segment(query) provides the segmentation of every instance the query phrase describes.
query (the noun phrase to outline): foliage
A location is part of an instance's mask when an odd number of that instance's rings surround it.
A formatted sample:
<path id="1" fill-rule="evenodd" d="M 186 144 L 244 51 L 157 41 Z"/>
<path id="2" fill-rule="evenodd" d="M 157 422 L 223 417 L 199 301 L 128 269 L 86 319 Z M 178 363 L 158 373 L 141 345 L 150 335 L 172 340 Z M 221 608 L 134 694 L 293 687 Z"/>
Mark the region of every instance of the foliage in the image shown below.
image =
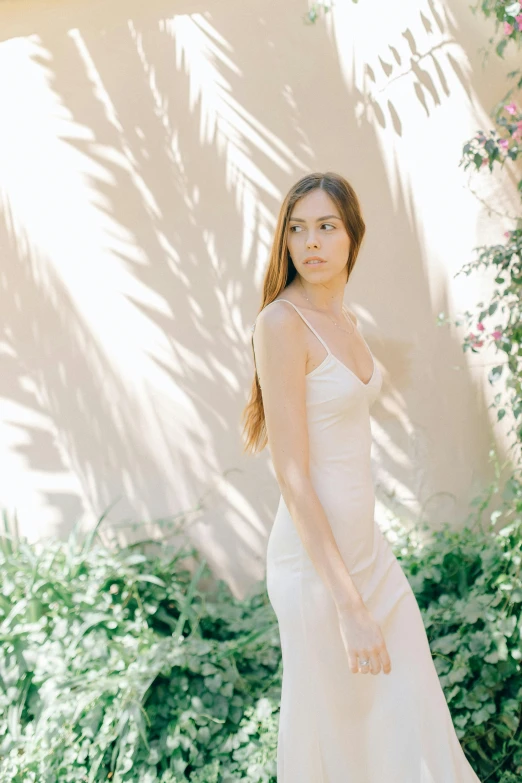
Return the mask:
<path id="1" fill-rule="evenodd" d="M 521 495 L 520 465 L 522 453 L 522 215 L 520 211 L 513 217 L 514 227 L 504 233 L 505 242 L 476 248 L 479 256 L 456 273 L 469 275 L 478 268 L 492 274 L 494 284 L 489 302 L 477 302 L 478 313 L 467 311 L 454 323 L 458 326 L 466 324 L 466 333 L 463 342 L 463 350 L 475 352 L 493 347 L 501 356 L 488 373 L 488 379 L 491 385 L 503 380 L 501 390 L 494 397 L 491 407 L 496 408 L 498 422 L 508 414 L 512 424 L 507 435 L 513 435 L 511 447 L 513 470 L 504 490 L 511 496 L 512 506 L 505 515 L 517 518 L 520 512 L 519 499 Z M 520 102 L 522 86 L 522 71 L 516 70 L 507 75 L 515 82 L 491 112 L 493 128 L 478 131 L 463 147 L 460 165 L 466 169 L 472 167 L 481 172 L 486 166 L 492 173 L 495 166 L 515 166 L 522 156 L 522 111 Z M 501 57 L 508 42 L 513 40 L 518 46 L 522 39 L 522 3 L 497 0 L 483 0 L 479 5 L 485 16 L 495 16 L 497 30 L 501 26 L 503 38 L 495 49 Z M 441 324 L 449 321 L 442 313 L 438 318 Z M 522 179 L 518 180 L 518 191 L 522 198 Z"/>
<path id="2" fill-rule="evenodd" d="M 212 596 L 198 590 L 198 583 L 207 566 L 203 560 L 192 576 L 182 561 L 188 556 L 198 557 L 194 550 L 165 551 L 153 556 L 129 548 L 115 553 L 95 544 L 92 536 L 80 543 L 74 533 L 68 542 L 52 541 L 39 548 L 6 534 L 0 540 L 0 778 L 15 783 L 69 783 L 73 781 L 139 781 L 143 783 L 274 781 L 277 720 L 281 676 L 279 636 L 268 598 L 262 591 L 241 602 L 235 599 L 221 581 Z"/>
<path id="3" fill-rule="evenodd" d="M 464 338 L 463 349 L 475 352 L 490 345 L 506 357 L 491 369 L 488 378 L 491 385 L 503 377 L 506 394 L 500 392 L 494 397 L 493 407 L 497 407 L 497 421 L 501 420 L 509 410 L 514 423 L 508 434 L 514 434 L 514 464 L 520 463 L 522 439 L 522 216 L 520 212 L 514 219 L 515 227 L 504 234 L 506 242 L 477 248 L 478 258 L 463 267 L 457 274 L 467 274 L 480 268 L 493 272 L 495 286 L 490 301 L 478 303 L 479 312 L 475 316 L 467 310 L 463 320 L 456 320 L 456 326 L 465 321 L 467 330 L 474 323 L 473 330 L 468 332 Z M 522 88 L 521 70 L 508 73 L 508 78 L 517 80 L 492 111 L 493 128 L 487 131 L 479 130 L 473 138 L 464 145 L 460 165 L 466 169 L 473 166 L 478 170 L 488 167 L 491 172 L 496 165 L 513 164 L 522 157 L 522 109 L 520 105 L 520 92 Z M 503 46 L 496 52 L 501 55 L 508 40 L 515 40 L 518 44 L 522 39 L 522 3 L 485 0 L 480 5 L 486 16 L 494 14 L 498 23 L 503 25 Z M 522 198 L 522 178 L 518 182 L 518 190 Z M 487 323 L 492 318 L 496 319 L 488 328 Z"/>
<path id="4" fill-rule="evenodd" d="M 463 344 L 464 350 L 470 349 L 474 352 L 491 344 L 506 357 L 504 362 L 500 362 L 491 369 L 488 379 L 493 385 L 504 373 L 507 398 L 500 392 L 495 396 L 493 404 L 497 409 L 497 420 L 501 420 L 509 409 L 515 422 L 508 434 L 514 433 L 515 462 L 520 459 L 520 445 L 522 441 L 522 218 L 518 216 L 516 228 L 505 232 L 506 242 L 478 248 L 479 254 L 476 260 L 464 266 L 459 272 L 468 275 L 479 267 L 493 271 L 495 285 L 489 303 L 479 302 L 480 311 L 477 316 L 467 311 L 464 316 L 468 329 L 475 320 L 475 328 L 466 335 Z M 507 159 L 514 161 L 522 155 L 522 110 L 512 101 L 496 108 L 496 128 L 487 134 L 481 131 L 464 146 L 461 164 L 466 168 L 472 164 L 479 170 L 486 164 L 492 170 L 494 163 L 504 165 Z M 484 322 L 494 317 L 497 319 L 488 330 Z M 522 178 L 517 185 L 522 196 Z M 463 322 L 458 319 L 457 326 Z"/>
<path id="5" fill-rule="evenodd" d="M 502 57 L 505 49 L 509 42 L 512 41 L 519 45 L 522 38 L 522 3 L 511 0 L 480 0 L 475 6 L 471 7 L 474 13 L 479 8 L 487 18 L 491 17 L 495 19 L 496 29 L 501 31 L 501 36 L 495 46 L 495 50 L 498 55 Z M 495 39 L 490 39 L 491 44 Z"/>

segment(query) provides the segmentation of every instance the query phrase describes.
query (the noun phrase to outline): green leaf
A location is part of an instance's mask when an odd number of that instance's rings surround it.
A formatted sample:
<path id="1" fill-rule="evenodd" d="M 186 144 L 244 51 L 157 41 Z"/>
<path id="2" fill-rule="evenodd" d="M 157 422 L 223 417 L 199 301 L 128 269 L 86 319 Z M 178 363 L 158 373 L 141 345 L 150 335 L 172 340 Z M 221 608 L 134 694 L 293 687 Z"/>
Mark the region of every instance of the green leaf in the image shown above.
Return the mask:
<path id="1" fill-rule="evenodd" d="M 508 39 L 507 38 L 503 38 L 497 45 L 495 49 L 496 52 L 499 57 L 503 58 L 503 53 L 508 41 Z"/>
<path id="2" fill-rule="evenodd" d="M 495 705 L 490 703 L 486 703 L 481 708 L 473 712 L 471 716 L 471 719 L 474 725 L 478 725 L 487 721 L 490 717 L 495 711 Z"/>
<path id="3" fill-rule="evenodd" d="M 440 652 L 446 655 L 457 650 L 460 646 L 461 642 L 460 634 L 457 632 L 436 639 L 432 645 L 432 650 L 435 651 Z"/>
<path id="4" fill-rule="evenodd" d="M 146 582 L 157 585 L 161 587 L 165 587 L 166 583 L 158 577 L 153 575 L 140 575 L 134 578 L 136 582 Z"/>

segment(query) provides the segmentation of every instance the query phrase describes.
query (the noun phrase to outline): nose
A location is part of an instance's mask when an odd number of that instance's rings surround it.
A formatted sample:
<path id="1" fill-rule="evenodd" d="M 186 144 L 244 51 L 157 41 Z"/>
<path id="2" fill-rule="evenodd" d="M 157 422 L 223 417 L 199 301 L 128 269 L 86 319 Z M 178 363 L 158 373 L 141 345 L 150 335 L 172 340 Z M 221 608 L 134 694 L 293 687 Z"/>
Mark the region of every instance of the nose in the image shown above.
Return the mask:
<path id="1" fill-rule="evenodd" d="M 306 244 L 307 247 L 318 247 L 318 241 L 315 234 L 313 230 L 309 233 L 308 238 Z"/>

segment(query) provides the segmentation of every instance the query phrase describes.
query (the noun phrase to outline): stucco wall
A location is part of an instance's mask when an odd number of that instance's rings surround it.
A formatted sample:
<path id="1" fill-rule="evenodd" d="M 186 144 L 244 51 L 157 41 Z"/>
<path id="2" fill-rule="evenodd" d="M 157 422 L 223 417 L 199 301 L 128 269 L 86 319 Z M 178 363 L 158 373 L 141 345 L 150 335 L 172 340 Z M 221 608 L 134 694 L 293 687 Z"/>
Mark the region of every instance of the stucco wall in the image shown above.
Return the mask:
<path id="1" fill-rule="evenodd" d="M 76 520 L 89 527 L 113 501 L 104 534 L 122 540 L 160 531 L 151 521 L 191 508 L 205 495 L 205 508 L 189 516 L 187 532 L 237 594 L 263 576 L 266 541 L 279 495 L 267 450 L 254 458 L 242 454 L 239 419 L 253 374 L 249 327 L 257 312 L 265 263 L 279 204 L 290 185 L 309 170 L 337 170 L 349 179 L 360 195 L 368 232 L 346 295 L 385 377 L 381 397 L 372 409 L 378 521 L 395 512 L 411 520 L 464 522 L 470 501 L 493 475 L 487 454 L 491 443 L 504 455 L 506 427 L 493 427 L 487 357 L 462 354 L 460 331 L 436 326 L 436 314 L 470 309 L 489 287 L 487 279 L 454 276 L 480 243 L 501 240 L 511 221 L 493 211 L 512 214 L 518 202 L 512 173 L 471 175 L 458 167 L 462 145 L 480 127 L 506 87 L 505 73 L 516 65 L 514 51 L 501 64 L 494 55 L 484 72 L 480 53 L 493 29 L 460 2 L 342 2 L 314 26 L 303 24 L 304 2 L 158 2 L 71 0 L 47 3 L 19 0 L 0 4 L 0 208 L 1 273 L 0 505 L 18 514 L 21 530 L 32 539 L 51 534 L 66 535 Z"/>

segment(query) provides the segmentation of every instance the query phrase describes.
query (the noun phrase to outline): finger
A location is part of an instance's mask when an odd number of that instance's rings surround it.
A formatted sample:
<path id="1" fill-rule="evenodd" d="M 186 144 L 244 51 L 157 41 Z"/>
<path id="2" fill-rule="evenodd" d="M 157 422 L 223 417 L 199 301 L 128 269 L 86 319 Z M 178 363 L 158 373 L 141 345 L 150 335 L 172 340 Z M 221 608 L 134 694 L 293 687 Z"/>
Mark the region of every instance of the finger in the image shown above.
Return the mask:
<path id="1" fill-rule="evenodd" d="M 391 672 L 391 663 L 389 655 L 385 645 L 380 651 L 380 657 L 382 664 L 383 672 L 387 674 Z"/>
<path id="2" fill-rule="evenodd" d="M 358 673 L 358 666 L 357 655 L 350 652 L 348 652 L 348 656 L 349 664 L 350 668 L 353 673 Z"/>
<path id="3" fill-rule="evenodd" d="M 374 675 L 378 674 L 381 670 L 381 661 L 378 652 L 371 654 L 370 658 L 371 664 L 371 673 Z"/>
<path id="4" fill-rule="evenodd" d="M 359 656 L 359 668 L 361 673 L 365 674 L 369 673 L 370 669 L 370 659 L 371 657 L 368 651 L 359 651 L 358 658 Z M 361 661 L 368 661 L 368 663 L 362 664 Z"/>

